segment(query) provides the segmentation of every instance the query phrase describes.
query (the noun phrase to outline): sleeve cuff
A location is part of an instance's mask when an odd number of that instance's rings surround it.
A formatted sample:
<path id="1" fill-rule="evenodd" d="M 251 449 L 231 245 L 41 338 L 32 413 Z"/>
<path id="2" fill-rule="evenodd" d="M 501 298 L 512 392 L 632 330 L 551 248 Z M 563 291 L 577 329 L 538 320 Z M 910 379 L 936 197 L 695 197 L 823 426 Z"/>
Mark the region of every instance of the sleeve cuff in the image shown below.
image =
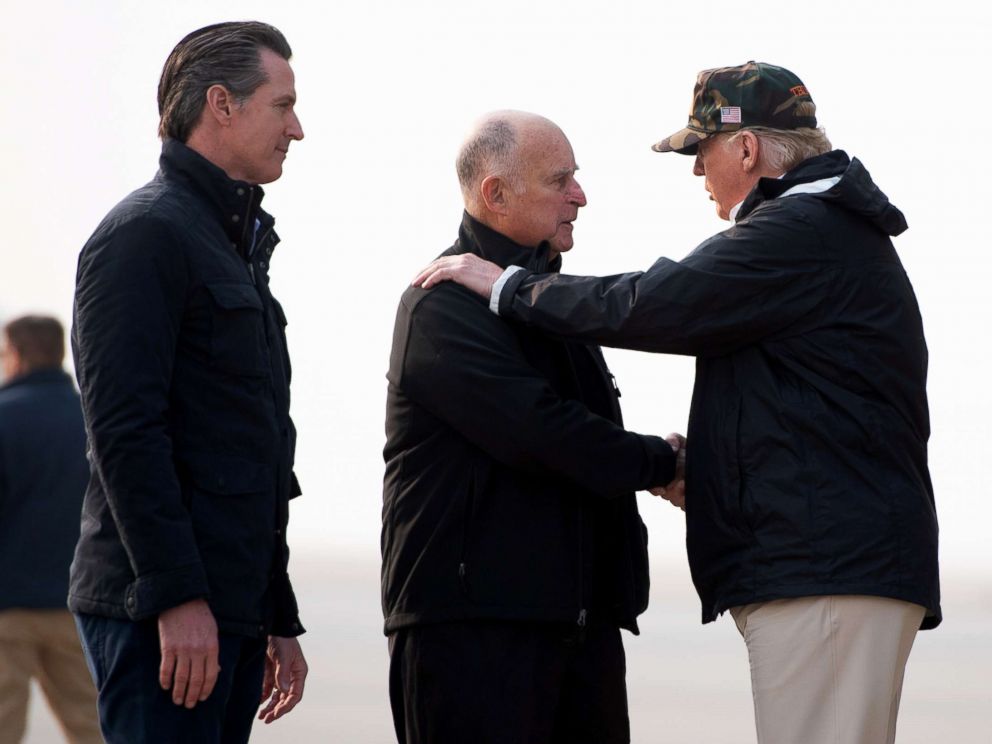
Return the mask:
<path id="1" fill-rule="evenodd" d="M 125 594 L 125 605 L 128 616 L 135 621 L 150 617 L 156 616 L 165 610 L 194 599 L 202 598 L 207 599 L 210 593 L 206 573 L 201 563 L 193 563 L 174 569 L 148 576 L 139 577 L 127 587 Z"/>
<path id="2" fill-rule="evenodd" d="M 499 316 L 499 306 L 501 294 L 507 282 L 512 276 L 518 272 L 523 271 L 523 267 L 512 265 L 507 267 L 493 285 L 492 288 L 489 303 L 489 310 Z"/>

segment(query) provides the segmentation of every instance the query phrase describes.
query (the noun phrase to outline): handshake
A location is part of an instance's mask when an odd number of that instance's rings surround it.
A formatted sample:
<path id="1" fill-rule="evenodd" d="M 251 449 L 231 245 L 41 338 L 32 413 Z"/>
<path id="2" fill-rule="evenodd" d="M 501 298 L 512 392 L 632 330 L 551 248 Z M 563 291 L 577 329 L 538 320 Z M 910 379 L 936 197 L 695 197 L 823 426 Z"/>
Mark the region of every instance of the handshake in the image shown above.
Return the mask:
<path id="1" fill-rule="evenodd" d="M 662 497 L 680 509 L 685 510 L 685 471 L 686 441 L 685 437 L 677 433 L 672 433 L 665 438 L 676 453 L 676 470 L 672 481 L 665 486 L 654 487 L 648 490 L 654 495 Z"/>

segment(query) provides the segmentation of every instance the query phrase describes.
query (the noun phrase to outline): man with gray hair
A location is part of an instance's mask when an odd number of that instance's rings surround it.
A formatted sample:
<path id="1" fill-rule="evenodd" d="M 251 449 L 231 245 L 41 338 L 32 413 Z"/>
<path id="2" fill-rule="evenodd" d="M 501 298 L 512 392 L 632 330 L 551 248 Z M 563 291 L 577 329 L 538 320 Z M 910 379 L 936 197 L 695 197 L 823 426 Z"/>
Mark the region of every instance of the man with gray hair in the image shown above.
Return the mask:
<path id="1" fill-rule="evenodd" d="M 531 269 L 500 268 L 468 256 L 441 259 L 414 281 L 427 287 L 450 277 L 481 293 L 500 316 L 574 340 L 697 357 L 697 373 L 689 424 L 686 507 L 689 564 L 707 623 L 729 609 L 749 649 L 758 739 L 761 744 L 892 744 L 904 672 L 917 630 L 940 624 L 936 513 L 927 462 L 929 427 L 926 387 L 927 351 L 917 301 L 890 238 L 906 230 L 906 220 L 875 185 L 861 162 L 832 147 L 817 123 L 813 101 L 805 85 L 785 68 L 751 62 L 699 73 L 688 126 L 653 146 L 656 151 L 690 154 L 720 217 L 735 224 L 704 242 L 679 263 L 662 257 L 649 270 L 602 278 L 542 274 Z"/>
<path id="2" fill-rule="evenodd" d="M 283 311 L 268 289 L 268 269 L 278 240 L 271 216 L 261 209 L 262 186 L 279 178 L 291 142 L 302 139 L 289 44 L 277 28 L 258 22 L 220 23 L 194 31 L 179 42 L 164 65 L 158 91 L 162 153 L 158 175 L 111 210 L 84 247 L 79 258 L 72 339 L 93 468 L 83 507 L 82 528 L 71 572 L 69 598 L 97 687 L 102 730 L 110 744 L 154 742 L 246 743 L 261 697 L 266 724 L 292 710 L 302 696 L 307 667 L 296 637 L 303 632 L 287 570 L 286 530 L 290 498 L 300 493 L 293 469 L 296 433 L 289 415 L 290 370 Z"/>
<path id="3" fill-rule="evenodd" d="M 504 323 L 475 295 L 453 284 L 432 292 L 408 288 L 397 311 L 388 378 L 382 544 L 382 599 L 391 658 L 390 693 L 397 737 L 402 744 L 621 743 L 629 742 L 622 627 L 637 633 L 637 619 L 648 601 L 646 533 L 632 492 L 681 481 L 681 443 L 623 430 L 617 391 L 599 348 Z M 456 161 L 465 207 L 457 241 L 445 255 L 475 254 L 504 266 L 518 263 L 538 272 L 559 270 L 562 254 L 573 248 L 573 222 L 587 199 L 575 178 L 577 167 L 569 140 L 553 122 L 534 114 L 506 111 L 488 115 L 471 132 Z"/>

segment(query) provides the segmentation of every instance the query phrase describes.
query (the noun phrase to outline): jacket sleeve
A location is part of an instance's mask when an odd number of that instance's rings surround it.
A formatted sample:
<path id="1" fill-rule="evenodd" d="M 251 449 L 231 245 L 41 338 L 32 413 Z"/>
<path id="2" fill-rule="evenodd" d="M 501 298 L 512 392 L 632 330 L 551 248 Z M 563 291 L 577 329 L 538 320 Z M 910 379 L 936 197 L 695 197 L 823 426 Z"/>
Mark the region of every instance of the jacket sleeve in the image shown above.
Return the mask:
<path id="1" fill-rule="evenodd" d="M 152 616 L 191 599 L 209 596 L 207 581 L 196 544 L 190 515 L 183 501 L 167 425 L 172 372 L 187 290 L 187 270 L 179 241 L 166 223 L 146 217 L 133 219 L 94 237 L 80 255 L 74 311 L 73 350 L 93 462 L 136 579 L 125 598 L 128 612 L 135 619 Z"/>
<path id="2" fill-rule="evenodd" d="M 790 327 L 812 311 L 826 298 L 836 270 L 819 252 L 819 238 L 797 210 L 774 203 L 757 215 L 706 241 L 679 263 L 662 257 L 646 271 L 600 277 L 530 274 L 520 271 L 509 278 L 499 298 L 499 314 L 566 337 L 607 346 L 697 356 L 719 356 L 775 334 L 788 335 Z"/>
<path id="3" fill-rule="evenodd" d="M 675 457 L 669 444 L 659 437 L 635 434 L 589 411 L 581 402 L 560 398 L 540 371 L 528 363 L 512 329 L 486 309 L 483 302 L 458 286 L 447 285 L 432 291 L 415 306 L 395 353 L 404 353 L 403 363 L 391 367 L 400 370 L 400 379 L 391 380 L 415 401 L 495 459 L 515 469 L 556 473 L 595 493 L 611 496 L 669 483 L 673 477 Z"/>
<path id="4" fill-rule="evenodd" d="M 296 637 L 306 632 L 300 621 L 298 605 L 288 573 L 284 572 L 272 581 L 270 590 L 273 598 L 274 615 L 270 634 L 279 637 Z"/>

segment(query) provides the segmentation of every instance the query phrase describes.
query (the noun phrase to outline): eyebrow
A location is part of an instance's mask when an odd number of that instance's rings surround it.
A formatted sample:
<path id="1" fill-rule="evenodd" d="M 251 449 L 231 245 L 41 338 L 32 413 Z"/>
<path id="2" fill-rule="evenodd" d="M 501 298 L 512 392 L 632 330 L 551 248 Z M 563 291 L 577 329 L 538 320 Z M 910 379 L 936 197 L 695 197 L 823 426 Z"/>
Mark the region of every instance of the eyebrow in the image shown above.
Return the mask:
<path id="1" fill-rule="evenodd" d="M 272 104 L 288 103 L 295 104 L 297 99 L 296 98 L 295 91 L 294 93 L 286 94 L 279 96 L 272 100 Z"/>
<path id="2" fill-rule="evenodd" d="M 575 165 L 574 167 L 568 167 L 559 169 L 555 171 L 551 174 L 551 180 L 556 180 L 562 177 L 567 176 L 573 174 L 579 170 L 579 166 Z"/>

